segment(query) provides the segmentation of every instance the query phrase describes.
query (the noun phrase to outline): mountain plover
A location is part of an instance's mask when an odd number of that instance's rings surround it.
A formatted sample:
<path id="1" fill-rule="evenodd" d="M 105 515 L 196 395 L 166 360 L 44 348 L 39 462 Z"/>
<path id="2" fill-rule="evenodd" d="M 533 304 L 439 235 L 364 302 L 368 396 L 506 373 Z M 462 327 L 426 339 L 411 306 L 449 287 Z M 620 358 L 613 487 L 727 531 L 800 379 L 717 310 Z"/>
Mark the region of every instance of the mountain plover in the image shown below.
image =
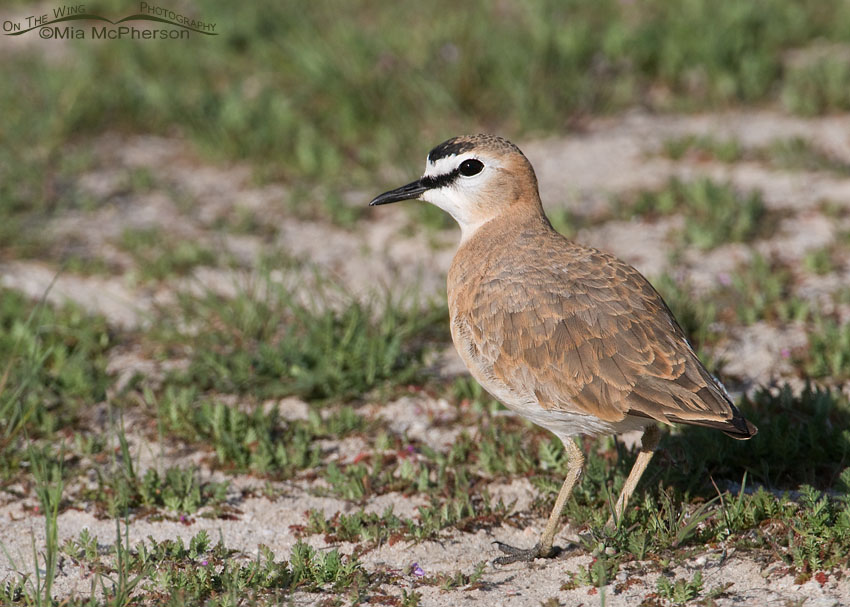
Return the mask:
<path id="1" fill-rule="evenodd" d="M 552 545 L 563 506 L 582 473 L 584 457 L 572 436 L 617 434 L 642 428 L 641 450 L 615 506 L 612 521 L 620 518 L 659 441 L 658 422 L 687 424 L 715 428 L 736 439 L 750 439 L 758 430 L 742 416 L 721 384 L 703 367 L 662 297 L 636 269 L 609 254 L 568 240 L 554 229 L 544 213 L 533 168 L 521 151 L 507 140 L 489 135 L 455 137 L 435 147 L 428 155 L 423 178 L 375 197 L 370 206 L 419 198 L 447 211 L 461 226 L 461 241 L 448 273 L 448 301 L 453 342 L 473 377 L 505 406 L 560 437 L 569 455 L 568 473 L 538 544 L 525 550 L 497 543 L 506 555 L 495 560 L 498 565 L 554 555 Z"/>

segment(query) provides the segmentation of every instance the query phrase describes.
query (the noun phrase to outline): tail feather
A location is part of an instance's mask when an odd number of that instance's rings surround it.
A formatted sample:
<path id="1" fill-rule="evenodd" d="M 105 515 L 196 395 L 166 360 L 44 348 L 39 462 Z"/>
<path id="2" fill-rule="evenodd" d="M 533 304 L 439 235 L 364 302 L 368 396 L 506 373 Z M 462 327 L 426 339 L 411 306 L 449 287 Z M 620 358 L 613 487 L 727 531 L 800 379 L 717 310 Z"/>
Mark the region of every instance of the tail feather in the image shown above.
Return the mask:
<path id="1" fill-rule="evenodd" d="M 726 420 L 704 420 L 684 419 L 668 416 L 669 420 L 673 422 L 710 428 L 719 430 L 732 438 L 739 440 L 745 440 L 751 438 L 757 434 L 758 430 L 756 426 L 744 418 L 736 408 L 733 408 L 733 418 Z"/>

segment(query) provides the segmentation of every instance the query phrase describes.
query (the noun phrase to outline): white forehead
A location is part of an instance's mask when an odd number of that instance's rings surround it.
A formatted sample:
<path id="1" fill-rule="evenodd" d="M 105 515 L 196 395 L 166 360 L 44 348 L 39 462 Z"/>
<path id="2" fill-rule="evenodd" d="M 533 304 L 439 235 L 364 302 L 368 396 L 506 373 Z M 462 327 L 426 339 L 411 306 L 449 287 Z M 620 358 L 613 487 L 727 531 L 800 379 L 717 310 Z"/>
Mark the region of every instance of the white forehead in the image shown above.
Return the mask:
<path id="1" fill-rule="evenodd" d="M 435 177 L 448 174 L 460 165 L 464 160 L 477 157 L 473 152 L 466 152 L 461 154 L 453 154 L 438 158 L 435 162 L 428 159 L 426 165 L 424 176 L 429 177 Z"/>

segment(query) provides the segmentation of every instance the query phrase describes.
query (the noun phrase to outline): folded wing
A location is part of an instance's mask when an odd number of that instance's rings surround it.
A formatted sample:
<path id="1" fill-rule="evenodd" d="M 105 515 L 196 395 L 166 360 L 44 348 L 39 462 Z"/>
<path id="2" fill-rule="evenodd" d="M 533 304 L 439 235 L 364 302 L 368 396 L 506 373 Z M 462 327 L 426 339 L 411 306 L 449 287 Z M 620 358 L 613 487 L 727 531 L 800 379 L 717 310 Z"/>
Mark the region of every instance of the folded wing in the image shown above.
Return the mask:
<path id="1" fill-rule="evenodd" d="M 750 438 L 758 429 L 743 418 L 717 380 L 703 367 L 662 298 L 641 274 L 632 267 L 603 252 L 574 245 L 558 260 L 549 260 L 537 267 L 532 264 L 524 275 L 506 272 L 479 286 L 483 292 L 476 310 L 468 317 L 479 319 L 477 324 L 470 323 L 471 337 L 479 346 L 479 351 L 491 361 L 493 375 L 503 383 L 532 391 L 543 408 L 588 413 L 607 421 L 619 421 L 632 414 L 668 423 L 675 422 L 716 428 L 735 438 Z M 495 307 L 485 291 L 498 292 L 501 305 Z M 528 298 L 528 285 L 534 283 L 534 300 Z"/>

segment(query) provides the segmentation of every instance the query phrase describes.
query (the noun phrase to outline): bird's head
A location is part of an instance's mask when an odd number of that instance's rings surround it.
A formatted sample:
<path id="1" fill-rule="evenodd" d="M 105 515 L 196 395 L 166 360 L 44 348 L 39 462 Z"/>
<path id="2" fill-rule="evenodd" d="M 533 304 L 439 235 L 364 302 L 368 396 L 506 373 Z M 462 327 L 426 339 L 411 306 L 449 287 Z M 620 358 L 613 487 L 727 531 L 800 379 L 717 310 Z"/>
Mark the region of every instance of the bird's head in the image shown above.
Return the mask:
<path id="1" fill-rule="evenodd" d="M 515 212 L 530 206 L 536 211 L 541 211 L 536 177 L 532 167 L 519 148 L 505 139 L 491 135 L 472 135 L 452 138 L 432 149 L 428 155 L 424 175 L 418 180 L 380 195 L 370 202 L 370 207 L 405 200 L 424 200 L 448 212 L 460 225 L 464 240 L 486 222 L 505 213 Z"/>

